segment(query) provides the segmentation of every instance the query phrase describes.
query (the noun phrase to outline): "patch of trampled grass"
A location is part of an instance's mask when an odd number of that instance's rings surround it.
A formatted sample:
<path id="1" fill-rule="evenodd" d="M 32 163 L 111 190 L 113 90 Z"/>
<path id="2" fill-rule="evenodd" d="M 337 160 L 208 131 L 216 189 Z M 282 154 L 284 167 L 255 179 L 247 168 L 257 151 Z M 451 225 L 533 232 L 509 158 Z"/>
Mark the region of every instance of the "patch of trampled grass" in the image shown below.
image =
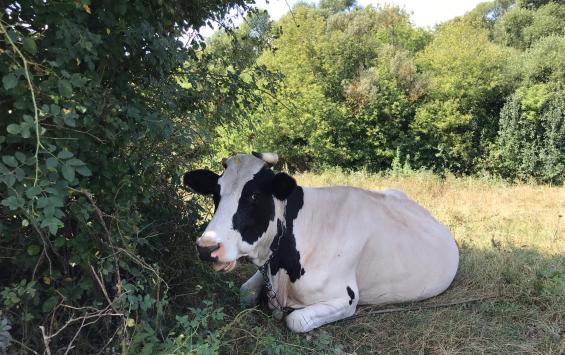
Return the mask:
<path id="1" fill-rule="evenodd" d="M 291 334 L 283 325 L 259 310 L 248 310 L 238 314 L 224 329 L 225 351 L 236 353 L 319 353 L 341 352 L 363 354 L 392 353 L 473 354 L 489 353 L 561 354 L 565 351 L 565 189 L 561 187 L 526 185 L 513 185 L 486 179 L 449 177 L 442 179 L 427 173 L 417 173 L 393 177 L 335 171 L 321 174 L 304 174 L 297 176 L 299 183 L 306 186 L 348 185 L 371 189 L 395 188 L 404 191 L 413 199 L 430 210 L 437 219 L 449 226 L 460 247 L 461 257 L 460 267 L 454 283 L 443 295 L 411 305 L 366 306 L 358 308 L 356 319 L 338 322 L 304 335 Z M 255 269 L 250 265 L 243 265 L 232 277 L 240 282 L 253 273 Z M 392 308 L 403 308 L 401 312 L 381 313 L 377 311 Z"/>

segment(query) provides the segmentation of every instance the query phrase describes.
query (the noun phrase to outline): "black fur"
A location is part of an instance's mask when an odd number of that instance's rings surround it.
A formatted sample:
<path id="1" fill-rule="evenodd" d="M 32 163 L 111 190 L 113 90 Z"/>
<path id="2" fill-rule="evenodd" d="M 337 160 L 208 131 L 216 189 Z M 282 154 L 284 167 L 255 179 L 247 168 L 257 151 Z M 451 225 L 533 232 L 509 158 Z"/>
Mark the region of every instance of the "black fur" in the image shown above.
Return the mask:
<path id="1" fill-rule="evenodd" d="M 270 262 L 271 275 L 275 275 L 281 269 L 285 269 L 289 276 L 290 281 L 294 282 L 300 278 L 305 272 L 300 263 L 300 254 L 296 247 L 295 237 L 293 232 L 294 222 L 297 217 L 300 210 L 303 206 L 303 191 L 301 187 L 296 187 L 293 193 L 288 197 L 285 212 L 285 222 L 284 226 L 281 220 L 277 221 L 277 233 L 270 248 L 275 253 Z"/>
<path id="2" fill-rule="evenodd" d="M 276 174 L 273 180 L 272 185 L 272 192 L 275 197 L 280 200 L 284 200 L 288 198 L 293 192 L 297 186 L 295 179 L 285 173 L 280 172 Z"/>
<path id="3" fill-rule="evenodd" d="M 219 193 L 219 189 L 218 180 L 220 176 L 213 172 L 209 170 L 201 169 L 191 171 L 184 174 L 183 178 L 183 182 L 184 186 L 191 189 L 200 194 L 210 194 Z"/>
<path id="4" fill-rule="evenodd" d="M 238 204 L 238 208 L 232 219 L 232 224 L 234 229 L 240 232 L 244 241 L 251 244 L 258 240 L 267 229 L 270 222 L 274 220 L 275 215 L 274 206 L 274 201 L 269 187 L 272 182 L 274 173 L 268 169 L 261 169 L 253 178 L 244 185 Z"/>
<path id="5" fill-rule="evenodd" d="M 348 285 L 346 289 L 348 294 L 350 298 L 349 304 L 351 305 L 352 304 L 354 299 L 355 299 L 355 294 L 353 290 L 352 290 Z"/>

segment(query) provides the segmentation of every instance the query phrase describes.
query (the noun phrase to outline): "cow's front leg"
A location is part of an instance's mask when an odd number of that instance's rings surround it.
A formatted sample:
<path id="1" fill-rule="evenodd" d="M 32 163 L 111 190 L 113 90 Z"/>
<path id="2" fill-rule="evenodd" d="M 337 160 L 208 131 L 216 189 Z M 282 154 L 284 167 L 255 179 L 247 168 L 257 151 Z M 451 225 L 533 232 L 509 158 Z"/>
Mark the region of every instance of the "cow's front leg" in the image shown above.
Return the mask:
<path id="1" fill-rule="evenodd" d="M 323 302 L 311 305 L 301 309 L 295 310 L 286 317 L 286 323 L 289 329 L 295 332 L 301 333 L 310 331 L 325 324 L 333 322 L 354 315 L 358 301 L 357 298 L 353 299 L 349 297 L 344 297 Z"/>
<path id="2" fill-rule="evenodd" d="M 264 283 L 263 275 L 258 271 L 240 287 L 240 300 L 243 305 L 249 307 L 256 305 L 258 303 L 260 294 Z"/>

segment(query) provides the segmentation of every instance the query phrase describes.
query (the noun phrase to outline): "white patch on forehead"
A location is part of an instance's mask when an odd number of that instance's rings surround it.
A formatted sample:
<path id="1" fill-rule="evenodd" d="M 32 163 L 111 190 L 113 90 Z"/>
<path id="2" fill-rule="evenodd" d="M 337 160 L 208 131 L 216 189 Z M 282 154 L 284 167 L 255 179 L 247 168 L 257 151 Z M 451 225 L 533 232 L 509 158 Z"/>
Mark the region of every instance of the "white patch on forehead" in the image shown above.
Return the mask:
<path id="1" fill-rule="evenodd" d="M 223 195 L 240 194 L 245 184 L 246 183 L 253 178 L 253 176 L 265 166 L 265 162 L 258 158 L 252 155 L 238 154 L 226 160 L 226 165 L 227 167 L 218 182 L 220 186 L 220 194 Z"/>

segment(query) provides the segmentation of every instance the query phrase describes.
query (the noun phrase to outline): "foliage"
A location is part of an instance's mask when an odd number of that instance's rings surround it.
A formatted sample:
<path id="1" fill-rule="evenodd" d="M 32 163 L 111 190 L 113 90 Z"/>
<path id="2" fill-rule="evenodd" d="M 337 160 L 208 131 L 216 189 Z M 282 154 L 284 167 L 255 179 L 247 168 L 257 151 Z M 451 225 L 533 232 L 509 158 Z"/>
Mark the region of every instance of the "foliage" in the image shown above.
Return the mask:
<path id="1" fill-rule="evenodd" d="M 281 74 L 276 95 L 262 94 L 262 103 L 255 112 L 240 118 L 237 127 L 223 126 L 216 130 L 219 144 L 215 155 L 227 155 L 235 151 L 272 150 L 279 152 L 288 169 L 305 170 L 337 165 L 343 168 L 382 171 L 390 168 L 397 151 L 410 158 L 409 164 L 415 168 L 431 169 L 437 172 L 449 171 L 459 174 L 473 174 L 485 170 L 498 174 L 490 158 L 497 151 L 502 109 L 513 93 L 544 83 L 551 86 L 548 90 L 561 90 L 564 82 L 563 41 L 562 4 L 553 1 L 515 4 L 510 0 L 502 0 L 482 4 L 466 15 L 439 26 L 432 32 L 415 28 L 410 24 L 407 14 L 395 7 L 362 8 L 346 2 L 323 2 L 318 6 L 302 4 L 295 7 L 292 13 L 269 25 L 271 30 L 263 32 L 269 45 L 252 52 L 257 64 L 272 72 Z"/>
<path id="2" fill-rule="evenodd" d="M 525 180 L 534 179 L 540 181 L 558 184 L 562 184 L 565 180 L 565 92 L 549 93 L 546 86 L 537 85 L 519 91 L 507 102 L 501 113 L 501 127 L 496 143 L 496 148 L 493 152 L 494 165 L 499 173 L 506 178 Z"/>
<path id="3" fill-rule="evenodd" d="M 257 63 L 271 71 L 280 73 L 283 78 L 277 88 L 277 97 L 263 95 L 263 103 L 256 113 L 246 118 L 248 126 L 237 131 L 222 130 L 219 138 L 224 155 L 230 150 L 225 148 L 225 136 L 231 144 L 231 150 L 276 150 L 290 168 L 300 170 L 335 164 L 350 168 L 364 166 L 377 170 L 390 166 L 397 145 L 404 144 L 408 122 L 413 113 L 413 103 L 422 96 L 425 79 L 418 74 L 413 60 L 414 52 L 424 47 L 429 38 L 429 33 L 410 27 L 407 14 L 395 7 L 373 8 L 354 8 L 347 12 L 328 13 L 325 5 L 318 8 L 301 4 L 293 9 L 293 15 L 284 17 L 273 27 L 280 30 L 257 59 Z"/>
<path id="4" fill-rule="evenodd" d="M 198 226 L 196 205 L 183 202 L 178 186 L 181 173 L 210 151 L 205 136 L 211 127 L 254 105 L 256 100 L 254 80 L 243 80 L 238 68 L 219 74 L 212 69 L 216 59 L 196 53 L 202 43 L 194 29 L 213 19 L 221 19 L 233 6 L 244 6 L 244 1 L 133 1 L 87 1 L 40 2 L 24 1 L 4 3 L 0 17 L 0 78 L 0 108 L 3 118 L 0 122 L 0 247 L 2 254 L 0 277 L 2 306 L 12 324 L 11 335 L 21 344 L 37 351 L 82 351 L 88 353 L 106 346 L 128 348 L 138 325 L 166 326 L 172 316 L 163 312 L 169 303 L 167 282 L 173 273 L 166 263 L 176 251 L 173 245 L 192 243 L 187 238 Z M 190 266 L 192 256 L 188 253 L 183 262 Z M 179 39 L 184 34 L 189 42 L 185 47 Z"/>

